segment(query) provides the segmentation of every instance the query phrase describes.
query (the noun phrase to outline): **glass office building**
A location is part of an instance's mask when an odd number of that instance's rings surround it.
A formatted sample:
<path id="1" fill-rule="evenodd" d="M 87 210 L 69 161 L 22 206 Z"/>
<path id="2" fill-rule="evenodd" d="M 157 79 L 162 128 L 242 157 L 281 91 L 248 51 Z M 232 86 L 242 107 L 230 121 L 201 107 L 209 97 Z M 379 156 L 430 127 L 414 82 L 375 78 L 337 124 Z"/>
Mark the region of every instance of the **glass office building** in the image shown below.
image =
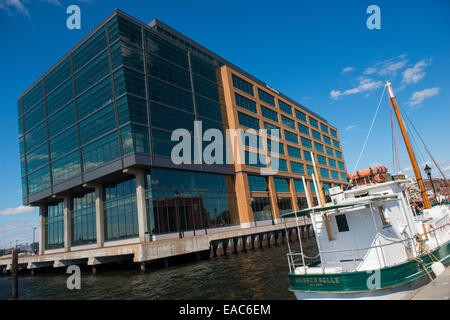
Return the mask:
<path id="1" fill-rule="evenodd" d="M 25 205 L 39 206 L 43 247 L 41 251 L 90 245 L 102 246 L 105 242 L 129 239 L 148 241 L 158 236 L 233 226 L 244 226 L 255 221 L 278 220 L 279 213 L 295 209 L 305 195 L 305 190 L 296 190 L 293 183 L 303 176 L 310 180 L 310 161 L 302 154 L 306 149 L 320 154 L 320 176 L 328 186 L 346 184 L 346 169 L 337 131 L 321 117 L 281 94 L 227 61 L 157 20 L 145 25 L 121 11 L 116 10 L 18 98 L 18 112 L 23 201 Z M 193 133 L 195 120 L 202 121 L 203 130 L 215 128 L 223 132 L 230 128 L 256 128 L 281 129 L 280 177 L 260 177 L 251 166 L 191 164 L 175 166 L 170 157 L 173 146 L 179 142 L 170 141 L 172 131 L 181 127 Z"/>

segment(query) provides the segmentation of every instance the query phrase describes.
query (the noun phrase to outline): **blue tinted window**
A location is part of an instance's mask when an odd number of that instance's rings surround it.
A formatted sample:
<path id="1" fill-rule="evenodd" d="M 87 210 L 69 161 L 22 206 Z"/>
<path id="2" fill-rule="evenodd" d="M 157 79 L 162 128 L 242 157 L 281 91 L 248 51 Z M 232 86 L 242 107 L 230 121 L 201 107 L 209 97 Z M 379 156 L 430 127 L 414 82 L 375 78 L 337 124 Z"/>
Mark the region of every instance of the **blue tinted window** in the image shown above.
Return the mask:
<path id="1" fill-rule="evenodd" d="M 52 172 L 53 184 L 56 185 L 64 181 L 77 176 L 81 175 L 80 157 L 78 150 L 52 163 Z"/>
<path id="2" fill-rule="evenodd" d="M 298 137 L 297 135 L 286 130 L 284 130 L 285 138 L 288 141 L 293 143 L 298 144 Z"/>
<path id="3" fill-rule="evenodd" d="M 261 110 L 262 116 L 273 121 L 278 122 L 278 119 L 277 112 L 270 109 L 261 105 Z"/>
<path id="4" fill-rule="evenodd" d="M 73 103 L 71 103 L 65 107 L 52 116 L 48 120 L 49 132 L 49 136 L 52 137 L 61 132 L 75 123 L 76 119 L 75 108 Z"/>
<path id="5" fill-rule="evenodd" d="M 304 125 L 303 125 L 299 123 L 298 124 L 297 123 L 299 132 L 305 135 L 309 136 L 309 128 Z"/>
<path id="6" fill-rule="evenodd" d="M 258 88 L 258 95 L 260 100 L 269 104 L 275 107 L 274 97 L 273 96 Z"/>
<path id="7" fill-rule="evenodd" d="M 47 94 L 57 87 L 58 86 L 64 81 L 71 76 L 71 64 L 70 57 L 68 57 L 46 76 L 46 88 Z"/>
<path id="8" fill-rule="evenodd" d="M 240 78 L 233 74 L 232 77 L 233 84 L 234 88 L 236 88 L 252 96 L 254 95 L 253 90 L 253 85 L 246 81 Z"/>
<path id="9" fill-rule="evenodd" d="M 300 159 L 302 158 L 301 155 L 300 149 L 293 147 L 288 145 L 287 147 L 288 151 L 288 155 L 291 157 L 298 158 L 296 159 Z"/>
<path id="10" fill-rule="evenodd" d="M 106 48 L 106 37 L 105 28 L 103 27 L 93 35 L 89 38 L 79 47 L 74 51 L 73 55 L 73 59 L 74 71 L 78 70 L 90 60 L 99 53 Z"/>
<path id="11" fill-rule="evenodd" d="M 311 140 L 304 137 L 301 137 L 302 146 L 306 148 L 312 149 L 312 145 Z"/>
<path id="12" fill-rule="evenodd" d="M 312 129 L 311 132 L 312 130 L 312 135 L 314 139 L 316 139 L 320 141 L 322 140 L 321 138 L 321 134 L 317 131 Z"/>
<path id="13" fill-rule="evenodd" d="M 84 171 L 88 171 L 96 168 L 108 162 L 120 157 L 120 152 L 118 135 L 117 131 L 116 131 L 98 140 L 87 146 L 82 148 L 82 152 Z"/>
<path id="14" fill-rule="evenodd" d="M 304 185 L 302 180 L 295 180 L 294 178 L 295 191 L 298 193 L 305 193 L 305 190 Z"/>
<path id="15" fill-rule="evenodd" d="M 292 107 L 284 102 L 280 100 L 278 100 L 280 110 L 290 115 L 292 115 Z"/>
<path id="16" fill-rule="evenodd" d="M 260 129 L 259 124 L 259 120 L 257 119 L 240 112 L 238 112 L 238 116 L 240 125 L 245 126 L 249 128 L 254 128 L 252 129 L 258 130 Z"/>
<path id="17" fill-rule="evenodd" d="M 301 163 L 296 162 L 292 161 L 291 162 L 291 171 L 294 173 L 300 174 L 304 174 L 304 165 Z"/>
<path id="18" fill-rule="evenodd" d="M 319 129 L 318 121 L 311 117 L 309 117 L 309 121 L 311 126 L 316 127 L 314 128 Z"/>
<path id="19" fill-rule="evenodd" d="M 296 118 L 301 121 L 305 123 L 307 122 L 306 119 L 306 115 L 302 111 L 295 109 Z"/>
<path id="20" fill-rule="evenodd" d="M 48 115 L 52 114 L 73 99 L 73 84 L 71 79 L 65 83 L 49 95 L 46 100 L 47 100 L 47 107 Z"/>
<path id="21" fill-rule="evenodd" d="M 276 192 L 289 192 L 288 183 L 287 179 L 279 178 L 274 178 L 274 183 Z"/>
<path id="22" fill-rule="evenodd" d="M 83 119 L 83 118 L 113 101 L 113 96 L 111 79 L 108 77 L 81 95 L 77 98 L 78 113 L 79 119 Z"/>
<path id="23" fill-rule="evenodd" d="M 236 105 L 242 108 L 244 108 L 252 112 L 257 113 L 256 102 L 255 102 L 252 100 L 248 99 L 243 96 L 236 93 L 235 94 Z"/>
<path id="24" fill-rule="evenodd" d="M 58 158 L 71 151 L 78 147 L 78 136 L 77 129 L 75 126 L 54 138 L 50 142 L 50 146 L 51 156 L 53 160 Z"/>
<path id="25" fill-rule="evenodd" d="M 28 131 L 41 122 L 46 119 L 45 106 L 44 101 L 41 102 L 41 103 L 34 107 L 34 108 L 24 115 L 23 119 L 24 121 L 24 132 Z"/>
<path id="26" fill-rule="evenodd" d="M 268 191 L 268 189 L 265 177 L 261 176 L 258 176 L 248 175 L 248 179 L 249 187 L 250 191 Z"/>
<path id="27" fill-rule="evenodd" d="M 44 92 L 43 81 L 41 81 L 38 83 L 24 95 L 22 99 L 23 103 L 23 110 L 24 114 L 26 112 L 39 102 L 44 96 Z"/>
<path id="28" fill-rule="evenodd" d="M 116 128 L 116 122 L 115 118 L 114 105 L 112 104 L 81 121 L 79 125 L 80 131 L 81 146 L 96 138 Z"/>
<path id="29" fill-rule="evenodd" d="M 295 121 L 289 118 L 284 116 L 285 115 L 281 115 L 282 121 L 283 124 L 289 128 L 294 129 L 292 130 L 296 130 L 295 125 Z"/>

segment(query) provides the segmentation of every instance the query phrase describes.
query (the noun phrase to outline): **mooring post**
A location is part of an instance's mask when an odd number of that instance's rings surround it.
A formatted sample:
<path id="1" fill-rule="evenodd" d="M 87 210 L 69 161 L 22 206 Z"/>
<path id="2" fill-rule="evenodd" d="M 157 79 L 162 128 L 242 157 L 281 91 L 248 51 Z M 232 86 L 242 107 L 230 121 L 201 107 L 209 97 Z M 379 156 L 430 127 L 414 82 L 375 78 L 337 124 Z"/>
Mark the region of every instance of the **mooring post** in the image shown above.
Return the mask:
<path id="1" fill-rule="evenodd" d="M 18 297 L 18 249 L 14 247 L 12 255 L 12 266 L 11 270 L 12 278 L 12 299 L 17 301 Z"/>

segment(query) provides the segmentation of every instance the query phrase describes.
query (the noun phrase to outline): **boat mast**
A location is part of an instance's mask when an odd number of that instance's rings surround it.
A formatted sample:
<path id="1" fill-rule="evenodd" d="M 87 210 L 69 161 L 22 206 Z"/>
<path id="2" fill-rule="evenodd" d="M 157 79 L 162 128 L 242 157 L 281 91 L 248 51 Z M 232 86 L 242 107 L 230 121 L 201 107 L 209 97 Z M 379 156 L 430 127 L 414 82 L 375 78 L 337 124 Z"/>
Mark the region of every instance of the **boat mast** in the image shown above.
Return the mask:
<path id="1" fill-rule="evenodd" d="M 415 175 L 420 190 L 424 205 L 425 209 L 429 209 L 431 208 L 429 200 L 426 192 L 421 174 L 415 158 L 414 152 L 413 152 L 410 141 L 407 134 L 403 120 L 399 111 L 397 103 L 390 82 L 386 82 L 386 86 L 388 90 L 389 97 L 392 103 L 400 128 L 406 147 Z"/>

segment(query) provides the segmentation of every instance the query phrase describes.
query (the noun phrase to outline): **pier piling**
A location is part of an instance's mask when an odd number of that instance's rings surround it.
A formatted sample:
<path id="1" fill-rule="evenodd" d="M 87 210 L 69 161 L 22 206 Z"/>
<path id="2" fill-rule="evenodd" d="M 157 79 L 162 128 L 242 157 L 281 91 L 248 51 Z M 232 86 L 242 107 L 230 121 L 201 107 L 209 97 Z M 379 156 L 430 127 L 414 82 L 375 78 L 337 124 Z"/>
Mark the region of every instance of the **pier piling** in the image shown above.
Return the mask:
<path id="1" fill-rule="evenodd" d="M 13 250 L 12 257 L 11 276 L 12 274 L 12 299 L 17 301 L 18 297 L 18 249 L 14 248 Z"/>

